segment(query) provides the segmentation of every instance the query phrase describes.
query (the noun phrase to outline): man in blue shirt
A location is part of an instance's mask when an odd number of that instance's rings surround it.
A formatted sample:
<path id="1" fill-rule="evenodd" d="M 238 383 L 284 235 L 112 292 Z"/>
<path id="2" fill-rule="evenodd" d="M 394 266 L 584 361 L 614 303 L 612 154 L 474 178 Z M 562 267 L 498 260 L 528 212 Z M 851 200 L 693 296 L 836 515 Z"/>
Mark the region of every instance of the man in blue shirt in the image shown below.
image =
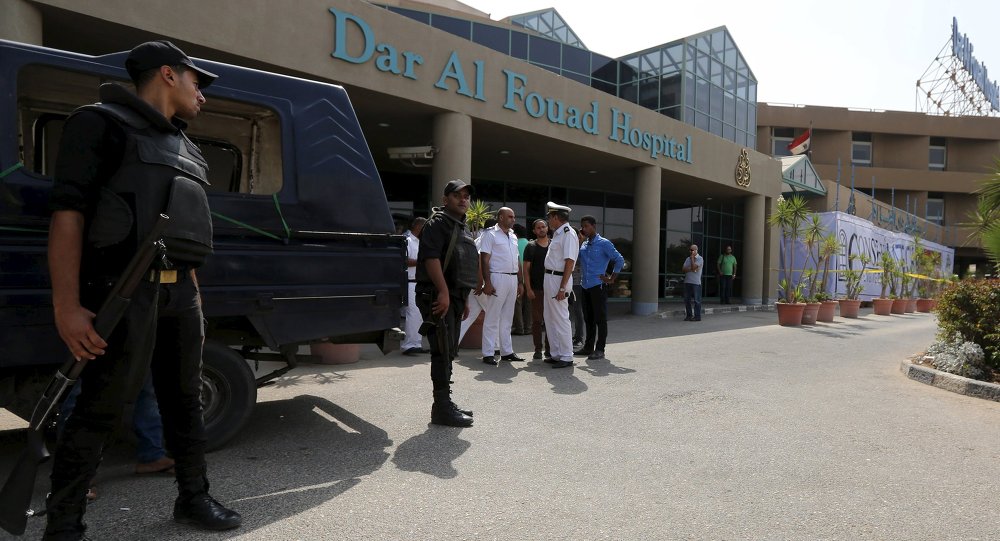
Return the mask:
<path id="1" fill-rule="evenodd" d="M 581 268 L 582 302 L 586 328 L 586 339 L 583 348 L 574 353 L 579 356 L 586 356 L 591 360 L 603 359 L 607 336 L 607 291 L 623 267 L 624 259 L 611 242 L 597 233 L 595 217 L 588 215 L 581 218 L 581 231 L 586 238 L 580 248 L 579 261 Z M 613 271 L 608 273 L 609 263 L 614 261 Z"/>

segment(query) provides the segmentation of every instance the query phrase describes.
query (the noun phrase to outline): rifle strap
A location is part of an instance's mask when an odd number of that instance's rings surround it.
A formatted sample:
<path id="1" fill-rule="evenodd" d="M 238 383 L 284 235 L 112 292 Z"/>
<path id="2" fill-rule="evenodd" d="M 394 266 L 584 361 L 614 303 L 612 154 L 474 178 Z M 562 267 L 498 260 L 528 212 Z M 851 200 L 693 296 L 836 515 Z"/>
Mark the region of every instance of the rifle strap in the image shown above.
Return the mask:
<path id="1" fill-rule="evenodd" d="M 456 224 L 453 228 L 451 237 L 445 256 L 442 267 L 442 273 L 446 270 L 451 260 L 454 250 L 456 246 L 457 242 L 459 228 Z"/>

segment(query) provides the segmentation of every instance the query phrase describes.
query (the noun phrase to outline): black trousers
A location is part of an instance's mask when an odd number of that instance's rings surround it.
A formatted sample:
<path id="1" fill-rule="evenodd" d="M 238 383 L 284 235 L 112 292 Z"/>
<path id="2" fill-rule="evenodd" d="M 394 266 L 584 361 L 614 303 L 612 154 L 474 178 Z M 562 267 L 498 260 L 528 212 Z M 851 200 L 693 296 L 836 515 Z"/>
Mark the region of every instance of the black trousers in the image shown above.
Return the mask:
<path id="1" fill-rule="evenodd" d="M 160 285 L 145 281 L 141 282 L 123 319 L 108 341 L 106 354 L 88 362 L 81 375 L 81 391 L 56 448 L 51 476 L 52 485 L 49 524 L 54 531 L 77 511 L 82 515 L 86 491 L 96 472 L 106 440 L 117 427 L 125 403 L 134 400 L 150 367 L 162 421 L 166 449 L 175 459 L 178 480 L 184 475 L 204 474 L 206 442 L 201 403 L 201 370 L 204 324 L 197 288 L 186 270 L 177 283 Z M 95 313 L 112 279 L 93 286 L 84 286 L 83 303 Z"/>
<path id="2" fill-rule="evenodd" d="M 729 304 L 731 299 L 734 277 L 733 275 L 719 275 L 720 283 L 720 302 L 723 304 Z"/>
<path id="3" fill-rule="evenodd" d="M 607 290 L 603 283 L 594 287 L 582 289 L 583 309 L 586 329 L 585 350 L 604 351 L 608 332 L 607 321 Z"/>
<path id="4" fill-rule="evenodd" d="M 436 390 L 439 385 L 446 385 L 450 382 L 452 373 L 452 361 L 456 357 L 460 327 L 469 290 L 456 290 L 461 296 L 450 295 L 449 309 L 440 322 L 432 315 L 431 306 L 436 298 L 436 293 L 417 293 L 417 304 L 424 321 L 433 321 L 437 324 L 431 328 L 427 336 L 430 348 L 431 362 L 431 378 Z M 444 351 L 439 340 L 439 333 L 444 333 L 445 343 L 448 351 Z"/>

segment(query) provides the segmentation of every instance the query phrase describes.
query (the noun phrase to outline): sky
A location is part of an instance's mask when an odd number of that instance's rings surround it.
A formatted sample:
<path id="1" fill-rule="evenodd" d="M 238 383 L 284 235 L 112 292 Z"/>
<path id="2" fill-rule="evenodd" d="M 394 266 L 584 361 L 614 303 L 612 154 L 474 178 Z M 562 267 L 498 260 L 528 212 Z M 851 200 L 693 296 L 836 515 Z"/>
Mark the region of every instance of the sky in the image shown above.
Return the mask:
<path id="1" fill-rule="evenodd" d="M 615 58 L 720 26 L 726 26 L 758 81 L 758 102 L 906 111 L 917 111 L 916 82 L 923 76 L 947 43 L 950 55 L 952 18 L 957 16 L 959 33 L 967 35 L 974 48 L 973 55 L 988 68 L 990 81 L 1000 80 L 1000 0 L 840 0 L 836 1 L 712 0 L 676 2 L 667 0 L 615 0 L 610 2 L 587 0 L 461 0 L 466 4 L 490 14 L 492 19 L 554 7 L 591 51 Z"/>

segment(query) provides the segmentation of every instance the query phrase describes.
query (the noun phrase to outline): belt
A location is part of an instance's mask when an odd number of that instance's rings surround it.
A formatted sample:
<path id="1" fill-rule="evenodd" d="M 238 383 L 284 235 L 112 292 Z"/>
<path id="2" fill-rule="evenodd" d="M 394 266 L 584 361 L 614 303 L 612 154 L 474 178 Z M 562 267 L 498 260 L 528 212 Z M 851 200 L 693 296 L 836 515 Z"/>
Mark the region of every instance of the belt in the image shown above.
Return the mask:
<path id="1" fill-rule="evenodd" d="M 507 272 L 491 271 L 491 274 L 495 274 L 512 275 L 516 276 L 519 273 L 515 272 Z"/>
<path id="2" fill-rule="evenodd" d="M 564 275 L 564 271 L 558 271 L 546 269 L 545 272 L 546 274 L 550 274 L 558 276 L 562 276 Z"/>
<path id="3" fill-rule="evenodd" d="M 177 283 L 181 274 L 185 271 L 176 269 L 159 270 L 153 269 L 146 275 L 146 279 L 151 282 L 157 282 L 161 284 L 170 284 Z"/>

